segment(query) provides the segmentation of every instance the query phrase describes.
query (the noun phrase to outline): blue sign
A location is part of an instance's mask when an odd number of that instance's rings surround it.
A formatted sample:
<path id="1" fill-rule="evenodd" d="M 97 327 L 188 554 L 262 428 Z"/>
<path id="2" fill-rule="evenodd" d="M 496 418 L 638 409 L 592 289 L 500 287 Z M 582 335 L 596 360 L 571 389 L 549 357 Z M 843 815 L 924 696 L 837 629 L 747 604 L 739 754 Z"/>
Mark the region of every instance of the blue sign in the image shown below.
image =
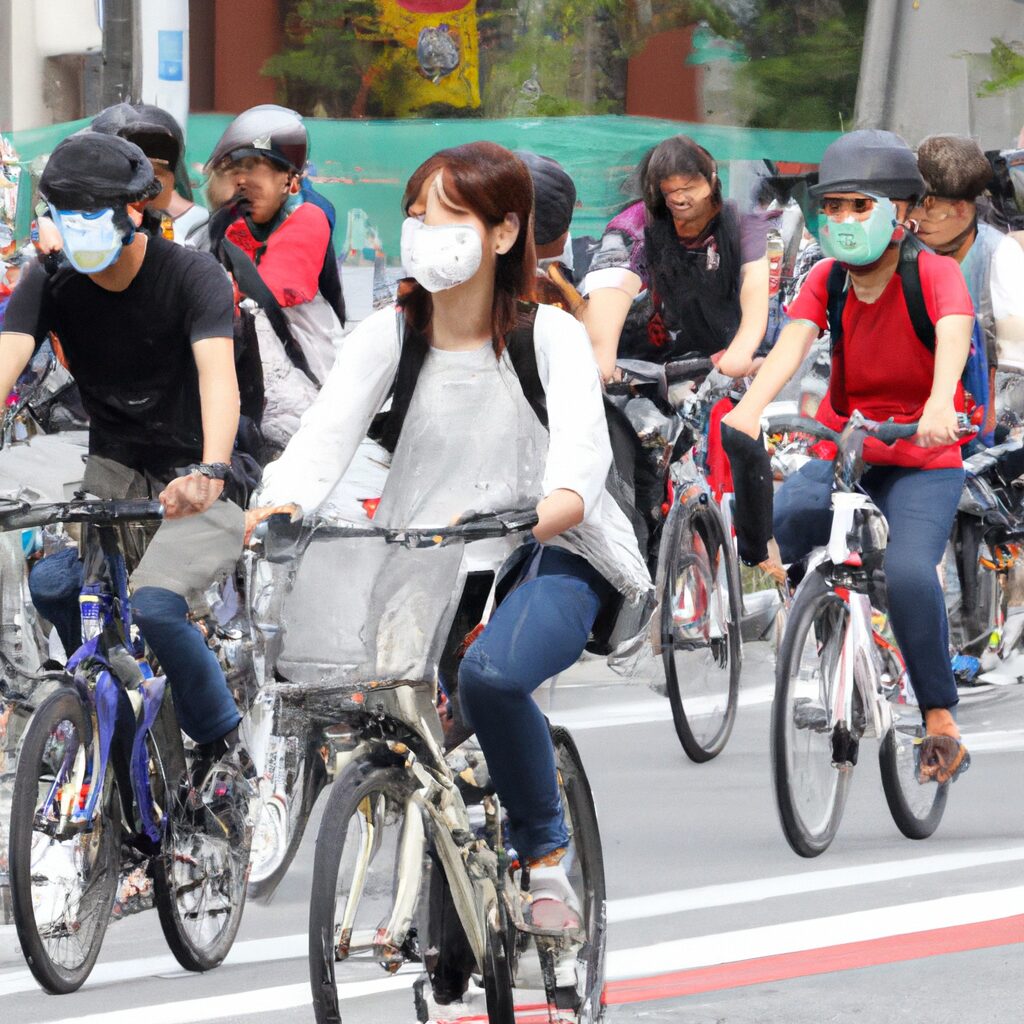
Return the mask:
<path id="1" fill-rule="evenodd" d="M 158 78 L 165 81 L 183 81 L 183 53 L 184 33 L 180 30 L 159 30 L 158 35 Z"/>

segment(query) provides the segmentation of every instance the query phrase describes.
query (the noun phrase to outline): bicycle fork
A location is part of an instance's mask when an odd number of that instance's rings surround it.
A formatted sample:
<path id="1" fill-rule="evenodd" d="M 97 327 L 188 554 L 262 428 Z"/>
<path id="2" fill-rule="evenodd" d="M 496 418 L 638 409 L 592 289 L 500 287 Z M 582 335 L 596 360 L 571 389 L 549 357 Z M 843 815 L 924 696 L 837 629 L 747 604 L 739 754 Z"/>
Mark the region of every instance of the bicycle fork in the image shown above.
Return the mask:
<path id="1" fill-rule="evenodd" d="M 877 729 L 879 725 L 877 704 L 872 698 L 875 669 L 872 654 L 874 641 L 871 616 L 871 604 L 868 595 L 851 591 L 845 596 L 850 618 L 844 635 L 829 708 L 829 727 L 832 737 L 832 763 L 839 771 L 856 766 L 860 739 L 866 729 L 866 714 L 872 714 L 872 725 Z M 854 697 L 859 688 L 861 698 L 859 708 L 855 708 Z"/>

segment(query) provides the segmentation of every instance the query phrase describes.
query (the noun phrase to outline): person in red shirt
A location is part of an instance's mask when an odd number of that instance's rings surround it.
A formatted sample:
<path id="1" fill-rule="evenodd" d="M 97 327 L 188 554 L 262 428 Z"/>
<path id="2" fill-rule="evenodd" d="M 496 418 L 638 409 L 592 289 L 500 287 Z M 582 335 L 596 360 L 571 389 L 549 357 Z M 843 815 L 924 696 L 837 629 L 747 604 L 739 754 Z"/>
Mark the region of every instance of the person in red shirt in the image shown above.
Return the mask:
<path id="1" fill-rule="evenodd" d="M 743 400 L 723 421 L 723 442 L 738 474 L 753 461 L 752 439 L 758 438 L 762 413 L 800 366 L 815 339 L 827 328 L 827 281 L 836 259 L 847 269 L 840 344 L 834 346 L 830 385 L 816 418 L 839 430 L 855 409 L 874 420 L 920 423 L 916 438 L 887 446 L 869 437 L 863 449 L 868 468 L 861 485 L 887 517 L 890 533 L 885 562 L 890 619 L 923 713 L 926 731 L 921 773 L 941 783 L 956 777 L 969 761 L 951 710 L 959 700 L 948 654 L 948 621 L 936 567 L 941 562 L 964 481 L 957 416 L 964 403 L 960 379 L 970 348 L 974 309 L 956 261 L 924 250 L 917 257 L 926 309 L 936 328 L 934 353 L 914 333 L 897 267 L 909 211 L 926 191 L 912 151 L 897 134 L 870 129 L 848 133 L 829 146 L 822 158 L 818 183 L 810 192 L 821 204 L 820 241 L 827 258 L 816 265 L 788 311 L 789 321 Z M 772 524 L 783 562 L 794 562 L 828 540 L 830 521 L 830 463 L 813 460 L 785 483 L 775 498 Z M 757 565 L 769 557 L 761 535 L 744 551 L 740 500 L 741 485 L 737 485 L 737 527 L 741 557 Z M 937 736 L 957 742 L 932 741 Z"/>

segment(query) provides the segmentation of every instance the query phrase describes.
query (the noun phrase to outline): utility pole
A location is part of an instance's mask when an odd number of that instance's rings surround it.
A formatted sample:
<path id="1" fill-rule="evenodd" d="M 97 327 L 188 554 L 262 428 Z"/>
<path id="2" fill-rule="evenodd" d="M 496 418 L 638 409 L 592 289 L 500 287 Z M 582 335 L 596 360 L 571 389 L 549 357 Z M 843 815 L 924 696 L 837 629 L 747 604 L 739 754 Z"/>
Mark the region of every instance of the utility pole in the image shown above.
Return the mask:
<path id="1" fill-rule="evenodd" d="M 11 49 L 14 45 L 12 41 L 12 0 L 0 0 L 0 131 L 9 132 L 13 130 L 13 56 Z"/>
<path id="2" fill-rule="evenodd" d="M 103 63 L 101 78 L 101 101 L 103 107 L 134 99 L 135 0 L 102 0 Z"/>

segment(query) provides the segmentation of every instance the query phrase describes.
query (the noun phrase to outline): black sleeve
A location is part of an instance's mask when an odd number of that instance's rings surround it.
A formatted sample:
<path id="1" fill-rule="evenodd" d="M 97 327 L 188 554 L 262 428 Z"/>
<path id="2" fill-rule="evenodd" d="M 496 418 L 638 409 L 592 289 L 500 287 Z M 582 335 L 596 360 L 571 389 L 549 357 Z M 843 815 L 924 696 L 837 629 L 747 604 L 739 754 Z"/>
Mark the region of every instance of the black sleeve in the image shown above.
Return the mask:
<path id="1" fill-rule="evenodd" d="M 4 318 L 3 331 L 31 335 L 39 345 L 53 328 L 52 311 L 49 295 L 49 274 L 39 262 L 33 260 L 22 275 L 9 300 Z"/>
<path id="2" fill-rule="evenodd" d="M 213 337 L 233 338 L 234 300 L 232 287 L 229 277 L 214 257 L 207 253 L 182 249 L 192 257 L 192 264 L 184 278 L 184 299 L 186 312 L 186 323 L 191 344 Z"/>
<path id="3" fill-rule="evenodd" d="M 772 535 L 773 503 L 773 482 L 769 455 L 765 449 L 762 435 L 755 439 L 723 423 L 721 433 L 722 445 L 730 461 L 735 498 L 734 522 L 739 556 L 744 563 L 751 566 L 759 564 L 768 558 L 768 542 Z"/>

